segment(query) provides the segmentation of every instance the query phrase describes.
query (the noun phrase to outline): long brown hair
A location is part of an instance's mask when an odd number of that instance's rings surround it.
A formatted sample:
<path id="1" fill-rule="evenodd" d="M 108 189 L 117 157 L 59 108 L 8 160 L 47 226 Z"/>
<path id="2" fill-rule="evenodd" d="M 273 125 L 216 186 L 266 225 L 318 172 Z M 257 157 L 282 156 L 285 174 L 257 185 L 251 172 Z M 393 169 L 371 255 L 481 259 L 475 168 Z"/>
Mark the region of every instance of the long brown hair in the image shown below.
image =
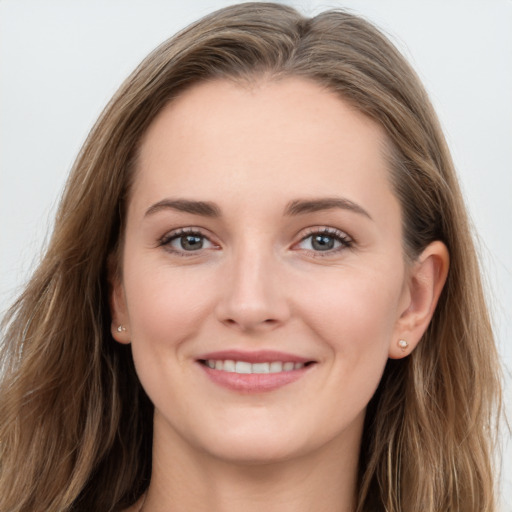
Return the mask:
<path id="1" fill-rule="evenodd" d="M 134 503 L 148 486 L 151 472 L 152 406 L 137 379 L 129 348 L 113 341 L 110 331 L 111 319 L 108 302 L 108 274 L 116 269 L 127 199 L 137 163 L 137 151 L 142 137 L 157 113 L 185 89 L 198 82 L 220 78 L 250 83 L 263 75 L 276 80 L 289 76 L 308 78 L 332 90 L 383 127 L 387 134 L 390 178 L 402 206 L 404 254 L 412 260 L 433 240 L 442 240 L 450 251 L 451 269 L 432 322 L 416 350 L 405 360 L 389 361 L 377 393 L 368 406 L 360 463 L 358 512 L 490 512 L 495 510 L 492 464 L 493 421 L 500 390 L 497 356 L 480 278 L 480 273 L 466 212 L 446 143 L 428 98 L 415 73 L 388 40 L 372 24 L 344 11 L 330 11 L 308 19 L 291 8 L 274 4 L 253 3 L 230 7 L 209 15 L 161 45 L 141 63 L 111 100 L 85 142 L 69 178 L 46 254 L 27 287 L 5 318 L 1 353 L 0 436 L 0 511 L 115 511 Z"/>

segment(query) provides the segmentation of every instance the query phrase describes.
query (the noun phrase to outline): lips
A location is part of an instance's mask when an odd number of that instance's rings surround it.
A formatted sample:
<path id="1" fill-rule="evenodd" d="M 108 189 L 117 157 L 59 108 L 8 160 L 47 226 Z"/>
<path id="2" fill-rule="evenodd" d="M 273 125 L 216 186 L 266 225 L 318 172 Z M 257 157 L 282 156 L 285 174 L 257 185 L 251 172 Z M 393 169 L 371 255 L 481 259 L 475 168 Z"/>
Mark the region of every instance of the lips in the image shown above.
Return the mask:
<path id="1" fill-rule="evenodd" d="M 223 351 L 203 355 L 197 361 L 203 370 L 213 382 L 226 388 L 236 391 L 248 393 L 258 393 L 274 390 L 300 379 L 313 367 L 316 361 L 295 355 L 272 351 L 242 352 L 244 351 Z"/>

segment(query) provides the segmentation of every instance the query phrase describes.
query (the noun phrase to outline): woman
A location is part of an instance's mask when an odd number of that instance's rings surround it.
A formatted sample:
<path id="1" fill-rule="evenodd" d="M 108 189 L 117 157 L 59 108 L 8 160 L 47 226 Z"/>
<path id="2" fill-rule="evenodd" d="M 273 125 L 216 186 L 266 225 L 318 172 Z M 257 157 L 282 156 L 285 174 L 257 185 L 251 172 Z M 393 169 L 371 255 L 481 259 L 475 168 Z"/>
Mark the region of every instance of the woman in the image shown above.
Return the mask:
<path id="1" fill-rule="evenodd" d="M 0 510 L 229 510 L 233 509 L 378 511 L 495 511 L 492 471 L 492 422 L 500 391 L 496 353 L 466 215 L 450 157 L 432 107 L 415 74 L 385 38 L 367 22 L 343 12 L 328 12 L 308 20 L 289 7 L 270 4 L 246 4 L 221 10 L 196 23 L 156 49 L 125 82 L 94 127 L 74 167 L 57 216 L 53 238 L 40 267 L 7 318 L 2 356 Z"/>

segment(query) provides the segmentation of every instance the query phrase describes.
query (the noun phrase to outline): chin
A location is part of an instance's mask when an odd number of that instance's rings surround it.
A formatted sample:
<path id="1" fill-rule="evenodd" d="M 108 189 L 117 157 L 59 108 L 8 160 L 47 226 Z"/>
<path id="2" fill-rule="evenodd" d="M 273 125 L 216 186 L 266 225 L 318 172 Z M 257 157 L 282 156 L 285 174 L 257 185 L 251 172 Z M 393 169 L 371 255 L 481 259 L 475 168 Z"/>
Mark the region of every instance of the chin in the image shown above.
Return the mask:
<path id="1" fill-rule="evenodd" d="M 189 443 L 194 445 L 201 452 L 210 454 L 213 458 L 239 464 L 267 464 L 275 462 L 285 461 L 308 452 L 314 448 L 311 444 L 311 437 L 299 429 L 290 429 L 290 425 L 264 424 L 252 420 L 251 422 L 243 422 L 229 427 L 213 428 L 208 431 L 196 432 L 198 436 L 195 440 L 190 439 Z M 300 425 L 298 421 L 294 421 L 295 426 Z"/>
<path id="2" fill-rule="evenodd" d="M 274 464 L 282 462 L 301 456 L 308 451 L 303 447 L 278 444 L 268 439 L 256 439 L 254 438 L 246 442 L 241 442 L 229 443 L 229 446 L 217 446 L 209 452 L 213 457 L 233 464 L 246 465 L 263 465 Z"/>

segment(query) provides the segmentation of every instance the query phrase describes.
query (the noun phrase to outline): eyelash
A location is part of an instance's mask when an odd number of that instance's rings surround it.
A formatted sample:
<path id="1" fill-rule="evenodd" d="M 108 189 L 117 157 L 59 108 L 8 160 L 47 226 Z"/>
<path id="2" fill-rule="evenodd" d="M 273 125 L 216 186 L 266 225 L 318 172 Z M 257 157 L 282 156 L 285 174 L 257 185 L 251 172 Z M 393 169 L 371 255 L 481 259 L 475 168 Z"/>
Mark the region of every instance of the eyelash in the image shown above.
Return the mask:
<path id="1" fill-rule="evenodd" d="M 322 228 L 314 227 L 308 229 L 305 235 L 300 240 L 299 244 L 316 235 L 322 235 L 333 239 L 340 244 L 339 247 L 333 249 L 329 249 L 325 251 L 311 250 L 306 249 L 308 253 L 315 257 L 327 257 L 352 247 L 354 242 L 353 239 L 343 232 L 334 228 L 324 227 Z"/>
<path id="2" fill-rule="evenodd" d="M 327 257 L 349 248 L 353 247 L 353 240 L 345 233 L 337 229 L 325 227 L 321 228 L 308 228 L 306 233 L 294 247 L 302 243 L 315 235 L 322 235 L 332 239 L 340 244 L 337 248 L 325 250 L 325 251 L 306 249 L 306 251 L 314 257 Z M 194 256 L 194 253 L 198 253 L 202 251 L 202 247 L 196 251 L 176 250 L 170 245 L 173 241 L 185 236 L 194 236 L 206 240 L 215 247 L 216 246 L 200 229 L 193 227 L 188 228 L 182 228 L 167 234 L 160 238 L 157 245 L 174 254 L 184 257 Z"/>
<path id="3" fill-rule="evenodd" d="M 182 228 L 178 230 L 164 235 L 158 242 L 158 246 L 162 247 L 173 254 L 184 257 L 194 256 L 196 252 L 200 253 L 202 248 L 195 251 L 177 250 L 172 247 L 171 244 L 174 240 L 177 240 L 185 236 L 194 236 L 206 240 L 210 243 L 215 246 L 215 245 L 201 230 L 197 228 L 192 227 L 190 228 Z"/>

